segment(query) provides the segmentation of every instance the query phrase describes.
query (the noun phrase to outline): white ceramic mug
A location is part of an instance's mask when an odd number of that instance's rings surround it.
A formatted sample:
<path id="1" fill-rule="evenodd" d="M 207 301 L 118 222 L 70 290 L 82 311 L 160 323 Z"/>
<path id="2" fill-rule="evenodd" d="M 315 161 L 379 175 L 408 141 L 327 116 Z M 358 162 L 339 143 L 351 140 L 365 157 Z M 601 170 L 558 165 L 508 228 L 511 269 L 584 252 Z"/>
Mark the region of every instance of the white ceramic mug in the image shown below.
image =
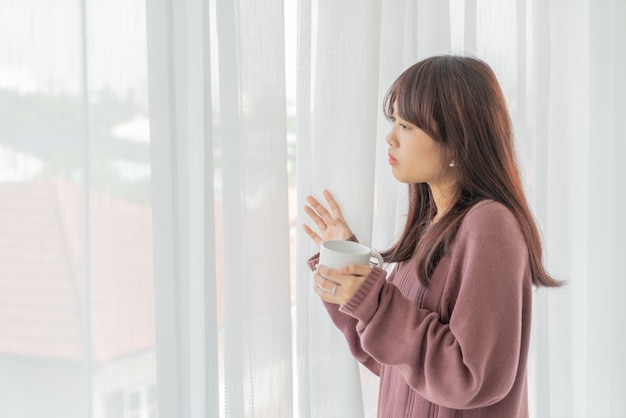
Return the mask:
<path id="1" fill-rule="evenodd" d="M 376 266 L 382 268 L 383 264 L 383 258 L 379 253 L 365 245 L 354 241 L 334 240 L 329 240 L 322 243 L 320 249 L 319 264 L 333 269 L 337 269 L 344 266 L 353 264 L 356 265 L 371 265 L 371 258 L 377 258 Z"/>

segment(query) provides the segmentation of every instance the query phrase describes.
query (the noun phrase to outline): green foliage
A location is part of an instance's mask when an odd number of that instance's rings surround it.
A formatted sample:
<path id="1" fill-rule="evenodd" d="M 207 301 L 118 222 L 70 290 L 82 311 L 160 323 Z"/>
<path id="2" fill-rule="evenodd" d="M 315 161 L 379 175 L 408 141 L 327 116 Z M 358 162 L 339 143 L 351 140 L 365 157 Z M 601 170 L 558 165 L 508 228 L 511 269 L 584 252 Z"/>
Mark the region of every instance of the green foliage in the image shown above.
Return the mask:
<path id="1" fill-rule="evenodd" d="M 31 93 L 23 94 L 14 91 L 0 89 L 0 113 L 3 119 L 0 125 L 0 141 L 5 140 L 14 141 L 21 138 L 28 137 L 55 136 L 59 134 L 77 130 L 83 117 L 81 111 L 81 104 L 79 98 L 67 95 L 52 96 Z"/>
<path id="2" fill-rule="evenodd" d="M 54 95 L 38 93 L 23 94 L 12 90 L 0 89 L 0 112 L 2 119 L 0 126 L 0 144 L 27 154 L 31 153 L 43 159 L 45 164 L 39 176 L 48 179 L 65 179 L 71 181 L 83 181 L 85 177 L 85 170 L 89 169 L 89 184 L 95 189 L 109 193 L 140 203 L 150 203 L 150 178 L 135 180 L 123 179 L 110 163 L 114 159 L 123 159 L 124 155 L 111 155 L 99 141 L 89 140 L 89 163 L 85 164 L 85 137 L 87 130 L 84 122 L 89 119 L 89 132 L 94 135 L 109 131 L 113 126 L 131 119 L 142 111 L 131 97 L 120 99 L 110 92 L 105 91 L 93 96 L 88 107 L 88 113 L 85 112 L 83 98 L 77 95 Z"/>
<path id="3" fill-rule="evenodd" d="M 89 115 L 85 115 L 82 97 L 75 95 L 53 95 L 38 93 L 31 93 L 23 94 L 12 90 L 0 89 L 0 112 L 2 119 L 0 126 L 0 141 L 4 139 L 14 140 L 26 137 L 55 137 L 61 134 L 83 132 L 85 117 L 88 116 L 92 128 L 109 127 L 127 120 L 137 114 L 139 110 L 131 97 L 120 99 L 114 96 L 111 92 L 103 91 L 91 100 L 88 107 Z"/>

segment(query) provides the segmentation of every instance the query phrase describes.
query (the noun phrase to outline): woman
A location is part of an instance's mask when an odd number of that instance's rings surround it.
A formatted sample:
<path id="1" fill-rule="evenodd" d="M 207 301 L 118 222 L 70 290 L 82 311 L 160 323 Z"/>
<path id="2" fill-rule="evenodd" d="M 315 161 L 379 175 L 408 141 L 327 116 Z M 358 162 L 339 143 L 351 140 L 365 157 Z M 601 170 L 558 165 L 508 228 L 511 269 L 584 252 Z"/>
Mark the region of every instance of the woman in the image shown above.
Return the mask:
<path id="1" fill-rule="evenodd" d="M 472 57 L 438 56 L 423 60 L 408 69 L 393 83 L 384 100 L 384 112 L 392 124 L 388 137 L 390 167 L 395 178 L 409 186 L 409 210 L 406 225 L 400 239 L 382 255 L 386 262 L 396 263 L 388 278 L 386 272 L 378 267 L 350 265 L 336 271 L 317 264 L 317 254 L 308 262 L 314 270 L 314 289 L 324 303 L 334 323 L 345 335 L 353 355 L 380 378 L 379 417 L 528 417 L 528 403 L 526 373 L 531 321 L 531 286 L 554 287 L 560 285 L 543 268 L 540 237 L 524 195 L 516 160 L 512 128 L 505 100 L 494 73 L 484 62 Z M 319 234 L 305 224 L 304 229 L 317 245 L 328 239 L 356 239 L 344 219 L 341 210 L 330 193 L 324 190 L 329 209 L 309 195 L 305 211 L 319 230 Z"/>

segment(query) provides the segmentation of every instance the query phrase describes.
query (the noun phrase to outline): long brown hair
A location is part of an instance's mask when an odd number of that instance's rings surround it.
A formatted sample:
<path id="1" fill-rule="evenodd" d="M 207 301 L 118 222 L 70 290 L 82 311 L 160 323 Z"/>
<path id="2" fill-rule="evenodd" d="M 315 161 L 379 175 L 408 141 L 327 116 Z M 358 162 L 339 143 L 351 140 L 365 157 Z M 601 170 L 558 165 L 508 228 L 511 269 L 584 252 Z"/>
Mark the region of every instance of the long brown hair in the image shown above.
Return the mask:
<path id="1" fill-rule="evenodd" d="M 437 211 L 430 188 L 426 183 L 409 184 L 409 208 L 406 226 L 398 242 L 382 254 L 387 262 L 405 261 L 416 254 L 418 275 L 422 284 L 427 285 L 434 268 L 450 246 L 464 217 L 475 203 L 488 198 L 501 203 L 511 211 L 519 224 L 528 249 L 533 285 L 538 286 L 555 287 L 561 285 L 545 271 L 542 260 L 541 238 L 525 197 L 517 164 L 512 125 L 504 96 L 494 73 L 486 63 L 474 57 L 445 55 L 427 58 L 407 69 L 391 86 L 384 99 L 383 106 L 386 117 L 393 118 L 395 104 L 400 117 L 421 129 L 448 151 L 455 164 L 458 183 L 456 201 L 439 221 L 427 229 Z"/>

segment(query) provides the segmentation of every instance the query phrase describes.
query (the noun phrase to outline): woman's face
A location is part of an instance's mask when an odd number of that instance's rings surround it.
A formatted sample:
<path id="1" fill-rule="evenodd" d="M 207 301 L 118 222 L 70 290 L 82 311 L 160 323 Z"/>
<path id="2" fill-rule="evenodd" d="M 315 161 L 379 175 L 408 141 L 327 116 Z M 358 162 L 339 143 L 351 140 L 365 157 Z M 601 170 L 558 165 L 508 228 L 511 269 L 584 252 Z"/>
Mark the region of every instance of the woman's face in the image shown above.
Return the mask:
<path id="1" fill-rule="evenodd" d="M 418 183 L 428 183 L 432 188 L 450 180 L 453 175 L 449 166 L 450 160 L 446 157 L 444 149 L 424 131 L 409 122 L 402 119 L 398 114 L 396 106 L 394 104 L 394 114 L 391 119 L 392 125 L 386 140 L 389 145 L 389 162 L 394 176 L 398 181 L 409 184 Z"/>

